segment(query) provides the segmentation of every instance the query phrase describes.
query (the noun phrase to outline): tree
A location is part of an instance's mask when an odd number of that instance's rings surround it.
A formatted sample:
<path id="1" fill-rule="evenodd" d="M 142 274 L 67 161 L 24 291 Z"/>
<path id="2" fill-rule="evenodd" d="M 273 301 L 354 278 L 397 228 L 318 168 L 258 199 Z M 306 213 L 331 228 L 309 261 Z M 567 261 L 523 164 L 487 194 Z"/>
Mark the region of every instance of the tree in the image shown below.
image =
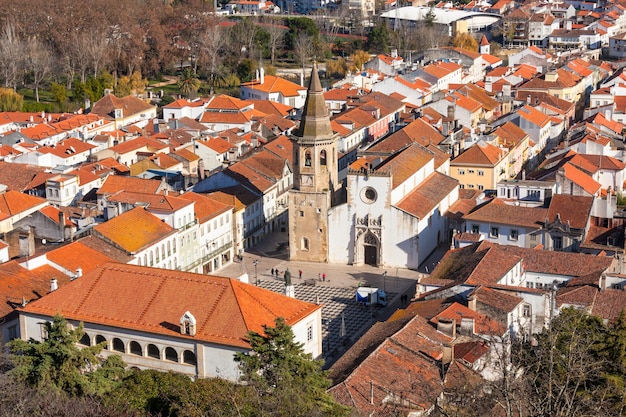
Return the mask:
<path id="1" fill-rule="evenodd" d="M 284 40 L 285 30 L 284 26 L 277 24 L 281 22 L 273 20 L 275 21 L 269 21 L 265 28 L 265 29 L 269 35 L 269 43 L 271 65 L 275 65 L 275 60 L 276 50 L 280 48 L 283 44 Z"/>
<path id="2" fill-rule="evenodd" d="M 28 67 L 32 76 L 35 92 L 35 98 L 38 103 L 39 101 L 39 88 L 40 84 L 47 75 L 51 68 L 52 64 L 52 56 L 48 48 L 44 45 L 36 38 L 32 37 L 28 41 L 26 46 Z"/>
<path id="3" fill-rule="evenodd" d="M 385 23 L 381 23 L 369 32 L 367 36 L 367 48 L 370 52 L 375 53 L 385 53 L 389 52 L 390 47 L 391 43 L 391 32 L 388 27 Z"/>
<path id="4" fill-rule="evenodd" d="M 371 55 L 368 53 L 362 50 L 356 50 L 350 57 L 350 59 L 357 71 L 361 71 L 364 69 L 364 65 L 369 61 L 371 60 Z"/>
<path id="5" fill-rule="evenodd" d="M 0 88 L 0 111 L 21 111 L 23 104 L 23 96 L 16 92 L 10 88 Z"/>
<path id="6" fill-rule="evenodd" d="M 119 361 L 112 361 L 102 364 L 97 355 L 103 348 L 104 344 L 80 348 L 76 346 L 84 334 L 82 324 L 75 329 L 69 329 L 67 321 L 59 315 L 54 315 L 52 322 L 43 323 L 46 335 L 43 341 L 15 339 L 9 343 L 12 363 L 16 366 L 10 372 L 16 379 L 36 388 L 51 388 L 72 395 L 85 395 L 98 393 L 99 389 L 93 382 L 92 377 L 97 368 L 108 365 L 121 366 Z M 96 377 L 100 379 L 109 369 L 99 371 Z"/>
<path id="7" fill-rule="evenodd" d="M 589 315 L 585 312 L 570 308 L 561 310 L 558 316 L 553 319 L 549 327 L 536 336 L 537 346 L 528 348 L 520 363 L 524 369 L 525 381 L 528 387 L 528 405 L 531 415 L 563 417 L 568 416 L 580 416 L 619 415 L 610 412 L 614 407 L 609 395 L 610 391 L 606 378 L 606 371 L 610 369 L 609 361 L 615 360 L 608 355 L 607 342 L 611 333 L 599 318 Z M 625 374 L 621 373 L 622 380 Z"/>
<path id="8" fill-rule="evenodd" d="M 456 47 L 470 51 L 477 52 L 478 50 L 478 43 L 476 39 L 472 35 L 468 33 L 459 33 L 454 37 L 452 42 L 454 47 Z"/>
<path id="9" fill-rule="evenodd" d="M 23 43 L 16 33 L 15 28 L 8 23 L 4 28 L 0 37 L 0 67 L 2 71 L 5 84 L 5 87 L 16 90 L 20 75 L 20 68 L 21 68 L 24 56 L 23 52 L 24 48 Z"/>
<path id="10" fill-rule="evenodd" d="M 178 87 L 182 93 L 189 97 L 194 96 L 199 89 L 201 84 L 198 78 L 193 69 L 188 67 L 184 69 L 179 77 L 178 83 Z"/>
<path id="11" fill-rule="evenodd" d="M 297 35 L 294 41 L 293 46 L 293 52 L 296 59 L 300 64 L 302 68 L 303 74 L 305 71 L 305 65 L 307 60 L 311 58 L 314 48 L 313 38 L 305 33 L 303 32 Z"/>
<path id="12" fill-rule="evenodd" d="M 51 90 L 54 101 L 59 107 L 59 111 L 64 111 L 68 96 L 67 95 L 67 91 L 64 85 L 54 82 L 52 82 L 51 86 Z"/>
<path id="13" fill-rule="evenodd" d="M 245 353 L 237 353 L 234 358 L 239 364 L 242 374 L 242 380 L 248 383 L 258 394 L 259 402 L 258 407 L 270 415 L 292 416 L 326 415 L 344 415 L 347 411 L 342 406 L 338 405 L 326 391 L 330 385 L 330 381 L 322 370 L 322 361 L 312 359 L 309 354 L 304 353 L 302 344 L 294 341 L 294 335 L 291 329 L 282 318 L 276 318 L 274 327 L 263 325 L 264 334 L 249 332 L 248 337 L 252 351 Z"/>

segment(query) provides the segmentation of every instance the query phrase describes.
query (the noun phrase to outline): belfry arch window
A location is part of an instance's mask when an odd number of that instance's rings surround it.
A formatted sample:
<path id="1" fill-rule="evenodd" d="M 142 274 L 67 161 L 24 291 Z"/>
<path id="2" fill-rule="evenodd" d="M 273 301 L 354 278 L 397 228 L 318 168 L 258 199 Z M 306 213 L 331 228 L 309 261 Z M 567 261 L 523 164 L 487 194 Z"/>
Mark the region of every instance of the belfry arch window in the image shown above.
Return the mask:
<path id="1" fill-rule="evenodd" d="M 323 166 L 327 165 L 327 155 L 325 150 L 321 150 L 320 155 L 320 165 Z"/>
<path id="2" fill-rule="evenodd" d="M 196 332 L 196 320 L 194 316 L 187 310 L 183 315 L 180 320 L 180 330 L 181 334 L 186 335 L 195 336 Z"/>
<path id="3" fill-rule="evenodd" d="M 305 159 L 305 166 L 310 167 L 312 164 L 311 154 L 311 150 L 309 149 L 308 148 L 305 152 L 304 161 Z"/>

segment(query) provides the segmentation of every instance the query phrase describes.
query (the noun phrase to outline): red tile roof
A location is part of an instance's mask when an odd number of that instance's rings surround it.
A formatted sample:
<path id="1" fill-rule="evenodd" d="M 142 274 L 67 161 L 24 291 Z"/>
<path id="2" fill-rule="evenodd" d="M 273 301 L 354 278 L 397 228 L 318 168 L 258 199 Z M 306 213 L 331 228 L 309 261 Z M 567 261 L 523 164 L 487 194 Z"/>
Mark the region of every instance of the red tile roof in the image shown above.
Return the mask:
<path id="1" fill-rule="evenodd" d="M 157 217 L 147 211 L 142 207 L 137 207 L 93 228 L 96 235 L 105 239 L 124 250 L 130 254 L 134 254 L 176 233 L 176 229 L 174 229 Z"/>
<path id="2" fill-rule="evenodd" d="M 113 194 L 122 191 L 130 190 L 141 193 L 150 194 L 154 194 L 158 192 L 162 184 L 161 181 L 116 175 L 109 175 L 96 194 L 102 195 L 107 194 Z"/>
<path id="3" fill-rule="evenodd" d="M 75 241 L 67 245 L 62 246 L 45 254 L 46 258 L 51 262 L 69 271 L 74 272 L 81 267 L 84 275 L 98 267 L 107 263 L 116 261 L 115 259 L 106 255 L 100 251 L 92 248 L 79 241 Z"/>
<path id="4" fill-rule="evenodd" d="M 532 229 L 540 229 L 548 213 L 548 209 L 537 207 L 529 207 L 509 205 L 499 198 L 495 198 L 477 207 L 463 217 L 466 222 L 470 222 L 475 221 L 502 224 L 525 227 Z"/>
<path id="5" fill-rule="evenodd" d="M 560 194 L 556 194 L 552 196 L 547 214 L 547 217 L 550 222 L 554 222 L 558 214 L 564 225 L 569 222 L 570 226 L 574 228 L 585 229 L 589 221 L 593 204 L 593 197 L 579 196 Z"/>
<path id="6" fill-rule="evenodd" d="M 396 207 L 420 219 L 424 219 L 436 207 L 458 186 L 458 181 L 441 173 L 435 171 L 395 205 Z"/>
<path id="7" fill-rule="evenodd" d="M 43 298 L 26 306 L 23 310 L 28 313 L 50 315 L 59 313 L 68 319 L 144 332 L 244 348 L 249 347 L 246 337 L 249 331 L 263 332 L 263 325 L 272 325 L 276 317 L 283 317 L 288 324 L 292 325 L 307 317 L 321 307 L 231 279 L 208 275 L 202 275 L 161 269 L 111 263 L 100 267 Z M 188 310 L 198 320 L 196 336 L 181 335 L 179 322 L 180 318 Z M 213 308 L 219 303 L 219 308 Z"/>

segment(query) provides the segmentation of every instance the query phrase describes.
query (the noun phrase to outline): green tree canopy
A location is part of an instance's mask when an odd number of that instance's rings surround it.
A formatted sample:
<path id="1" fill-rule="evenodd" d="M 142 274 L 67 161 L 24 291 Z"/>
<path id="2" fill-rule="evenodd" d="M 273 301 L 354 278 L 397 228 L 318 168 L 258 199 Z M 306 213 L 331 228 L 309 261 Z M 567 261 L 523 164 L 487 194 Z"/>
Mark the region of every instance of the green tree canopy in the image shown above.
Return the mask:
<path id="1" fill-rule="evenodd" d="M 15 367 L 10 372 L 18 380 L 36 388 L 51 388 L 73 395 L 103 394 L 103 390 L 110 388 L 115 380 L 120 380 L 123 375 L 125 364 L 119 359 L 110 359 L 102 363 L 97 356 L 105 344 L 80 348 L 76 345 L 84 334 L 82 323 L 76 329 L 70 329 L 66 320 L 59 315 L 55 315 L 52 321 L 44 323 L 46 336 L 42 342 L 31 339 L 27 341 L 16 339 L 9 343 L 12 361 Z M 107 384 L 102 384 L 103 379 L 107 379 Z"/>
<path id="2" fill-rule="evenodd" d="M 264 334 L 249 332 L 248 337 L 252 350 L 246 353 L 237 353 L 234 358 L 239 364 L 242 374 L 242 379 L 258 392 L 259 407 L 269 415 L 292 416 L 328 415 L 337 416 L 346 414 L 347 410 L 336 402 L 326 391 L 330 386 L 330 381 L 322 370 L 322 361 L 313 359 L 303 351 L 303 344 L 294 341 L 294 335 L 289 325 L 281 318 L 276 318 L 275 327 L 264 326 Z"/>
<path id="3" fill-rule="evenodd" d="M 392 39 L 392 34 L 389 28 L 385 23 L 381 23 L 369 32 L 367 36 L 367 50 L 372 53 L 385 53 L 389 52 Z"/>
<path id="4" fill-rule="evenodd" d="M 201 83 L 193 69 L 189 67 L 184 69 L 179 77 L 178 83 L 178 87 L 182 93 L 188 97 L 193 97 L 200 87 Z"/>

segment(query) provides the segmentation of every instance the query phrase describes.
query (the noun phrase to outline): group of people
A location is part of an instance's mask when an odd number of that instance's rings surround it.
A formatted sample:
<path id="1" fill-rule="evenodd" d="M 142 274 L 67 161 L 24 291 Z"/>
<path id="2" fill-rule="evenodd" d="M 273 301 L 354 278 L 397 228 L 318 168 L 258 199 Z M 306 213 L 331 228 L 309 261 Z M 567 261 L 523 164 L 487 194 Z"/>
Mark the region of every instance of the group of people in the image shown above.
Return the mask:
<path id="1" fill-rule="evenodd" d="M 280 276 L 280 272 L 278 268 L 272 268 L 270 271 L 272 277 L 276 277 L 278 279 Z M 318 273 L 318 280 L 321 281 L 326 282 L 326 274 L 324 273 Z M 298 273 L 298 277 L 302 280 L 303 271 L 299 269 Z"/>

